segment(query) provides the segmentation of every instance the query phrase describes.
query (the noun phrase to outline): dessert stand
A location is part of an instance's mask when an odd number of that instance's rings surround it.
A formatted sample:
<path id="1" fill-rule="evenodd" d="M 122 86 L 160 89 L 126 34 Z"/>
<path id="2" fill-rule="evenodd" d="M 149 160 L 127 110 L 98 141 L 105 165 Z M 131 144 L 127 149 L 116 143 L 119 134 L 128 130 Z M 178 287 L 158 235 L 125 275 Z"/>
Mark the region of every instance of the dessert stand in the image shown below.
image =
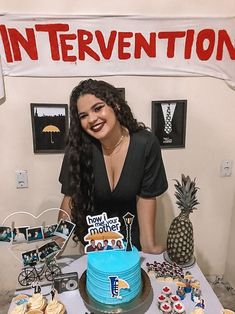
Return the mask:
<path id="1" fill-rule="evenodd" d="M 145 271 L 141 268 L 142 289 L 139 295 L 133 300 L 129 302 L 123 304 L 113 305 L 109 305 L 98 302 L 88 295 L 86 288 L 86 271 L 84 271 L 80 279 L 79 284 L 79 288 L 80 294 L 88 310 L 96 314 L 109 313 L 119 313 L 138 314 L 145 313 L 151 305 L 153 298 L 153 292 L 151 284 L 149 277 Z"/>

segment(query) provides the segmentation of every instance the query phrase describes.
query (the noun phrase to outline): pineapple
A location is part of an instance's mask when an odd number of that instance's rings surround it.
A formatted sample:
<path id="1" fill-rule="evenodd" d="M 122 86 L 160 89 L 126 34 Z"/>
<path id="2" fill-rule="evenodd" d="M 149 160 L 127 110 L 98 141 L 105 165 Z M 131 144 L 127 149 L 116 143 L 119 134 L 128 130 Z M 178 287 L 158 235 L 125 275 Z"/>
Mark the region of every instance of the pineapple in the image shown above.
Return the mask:
<path id="1" fill-rule="evenodd" d="M 195 183 L 195 179 L 192 181 L 189 176 L 182 174 L 181 179 L 181 184 L 177 179 L 175 186 L 176 190 L 175 195 L 177 200 L 176 203 L 181 211 L 180 213 L 172 222 L 169 229 L 167 239 L 167 252 L 170 259 L 177 264 L 182 265 L 189 263 L 193 259 L 194 249 L 193 227 L 192 223 L 189 218 L 190 213 L 194 210 L 199 203 L 196 197 L 196 195 L 198 188 Z"/>

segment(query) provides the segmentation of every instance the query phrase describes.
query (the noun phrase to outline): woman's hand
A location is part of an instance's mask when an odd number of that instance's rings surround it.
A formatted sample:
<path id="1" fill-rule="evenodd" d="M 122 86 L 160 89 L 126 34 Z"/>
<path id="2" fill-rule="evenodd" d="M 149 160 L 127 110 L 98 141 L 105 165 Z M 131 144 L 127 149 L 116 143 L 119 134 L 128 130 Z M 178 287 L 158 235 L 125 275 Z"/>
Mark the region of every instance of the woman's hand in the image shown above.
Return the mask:
<path id="1" fill-rule="evenodd" d="M 160 254 L 164 252 L 165 250 L 166 252 L 166 247 L 162 245 L 155 245 L 151 247 L 142 247 L 142 251 L 145 253 L 154 254 Z"/>

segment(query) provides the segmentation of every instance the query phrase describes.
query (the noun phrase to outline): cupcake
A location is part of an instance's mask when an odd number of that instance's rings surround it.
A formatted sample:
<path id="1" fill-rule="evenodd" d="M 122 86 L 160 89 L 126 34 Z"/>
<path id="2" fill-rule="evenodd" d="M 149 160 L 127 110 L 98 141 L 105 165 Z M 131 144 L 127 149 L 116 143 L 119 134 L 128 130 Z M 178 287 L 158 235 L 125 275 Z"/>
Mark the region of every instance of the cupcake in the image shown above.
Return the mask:
<path id="1" fill-rule="evenodd" d="M 160 311 L 161 310 L 163 314 L 168 314 L 172 312 L 172 306 L 167 302 L 163 302 L 160 307 Z"/>
<path id="2" fill-rule="evenodd" d="M 46 308 L 45 313 L 46 314 L 65 314 L 65 307 L 62 303 L 55 299 L 54 299 L 50 301 L 49 302 Z"/>
<path id="3" fill-rule="evenodd" d="M 172 304 L 178 301 L 180 301 L 180 297 L 177 295 L 172 294 L 170 297 L 170 300 Z"/>
<path id="4" fill-rule="evenodd" d="M 27 314 L 43 314 L 44 312 L 40 310 L 36 309 L 32 309 L 34 310 L 29 310 L 29 311 L 25 313 Z"/>
<path id="5" fill-rule="evenodd" d="M 157 299 L 158 303 L 158 304 L 159 310 L 161 305 L 161 304 L 167 301 L 167 299 L 165 295 L 164 294 L 160 294 Z"/>
<path id="6" fill-rule="evenodd" d="M 170 296 L 172 292 L 171 293 L 171 288 L 168 286 L 164 286 L 162 289 L 162 293 L 166 295 L 168 298 Z"/>
<path id="7" fill-rule="evenodd" d="M 39 310 L 43 312 L 47 304 L 47 302 L 45 298 L 44 298 L 42 294 L 38 293 L 34 294 L 33 295 L 33 296 L 29 298 L 28 305 L 28 310 L 27 314 L 31 314 L 33 314 L 33 312 L 31 313 L 31 312 L 29 313 L 29 311 L 30 310 Z M 37 312 L 35 313 L 36 314 Z"/>
<path id="8" fill-rule="evenodd" d="M 25 314 L 27 309 L 27 305 L 25 304 L 19 304 L 21 305 L 16 305 L 10 313 L 11 314 Z"/>
<path id="9" fill-rule="evenodd" d="M 186 314 L 185 309 L 185 308 L 182 302 L 178 301 L 179 302 L 175 302 L 173 306 L 174 312 L 174 313 L 185 314 Z"/>

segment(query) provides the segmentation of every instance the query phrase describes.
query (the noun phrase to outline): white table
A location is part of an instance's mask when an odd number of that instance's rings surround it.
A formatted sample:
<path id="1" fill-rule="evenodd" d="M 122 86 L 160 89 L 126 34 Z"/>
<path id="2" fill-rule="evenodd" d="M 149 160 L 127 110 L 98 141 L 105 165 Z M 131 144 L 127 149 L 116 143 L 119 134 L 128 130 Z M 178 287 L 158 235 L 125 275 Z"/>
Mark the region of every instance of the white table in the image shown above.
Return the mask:
<path id="1" fill-rule="evenodd" d="M 222 313 L 223 308 L 219 300 L 211 287 L 202 273 L 200 269 L 196 263 L 192 268 L 189 269 L 195 279 L 199 281 L 201 286 L 202 293 L 202 297 L 205 301 L 205 314 L 218 314 Z M 68 314 L 75 314 L 89 312 L 84 304 L 83 300 L 80 295 L 79 290 L 73 290 L 75 291 L 65 292 L 59 295 L 60 299 L 64 304 L 66 308 Z M 154 294 L 152 303 L 146 313 L 151 314 L 161 313 L 157 307 L 157 297 L 161 292 L 162 287 L 166 285 L 170 286 L 172 290 L 172 293 L 175 293 L 177 287 L 174 282 L 161 282 L 157 281 L 154 277 L 150 276 L 150 279 Z M 68 266 L 63 268 L 63 273 L 70 272 L 77 272 L 79 278 L 81 277 L 86 268 L 87 260 L 86 256 L 82 256 L 73 262 Z M 142 268 L 147 272 L 146 262 L 152 263 L 155 261 L 162 263 L 164 260 L 163 255 L 153 255 L 149 254 L 141 253 Z M 194 308 L 195 304 L 191 301 L 190 294 L 186 294 L 186 296 L 183 302 L 185 306 L 187 314 L 190 314 Z M 48 294 L 48 298 L 50 298 L 50 286 L 42 286 L 42 294 Z M 22 293 L 31 294 L 33 290 L 28 290 L 16 291 L 16 294 Z M 13 305 L 11 305 L 8 313 L 10 314 L 10 311 Z"/>

